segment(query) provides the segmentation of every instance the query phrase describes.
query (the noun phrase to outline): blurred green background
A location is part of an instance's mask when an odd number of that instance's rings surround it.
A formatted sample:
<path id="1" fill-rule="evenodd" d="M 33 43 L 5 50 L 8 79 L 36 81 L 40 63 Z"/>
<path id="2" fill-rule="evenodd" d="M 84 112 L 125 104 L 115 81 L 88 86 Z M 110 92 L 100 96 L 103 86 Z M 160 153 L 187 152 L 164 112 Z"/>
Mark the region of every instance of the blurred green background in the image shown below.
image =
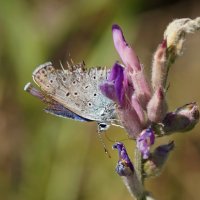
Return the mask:
<path id="1" fill-rule="evenodd" d="M 126 38 L 135 49 L 148 74 L 150 74 L 150 69 L 153 52 L 162 38 L 163 31 L 169 22 L 176 18 L 187 17 L 194 18 L 200 14 L 200 1 L 156 0 L 149 1 L 141 0 L 118 1 L 106 0 L 22 0 L 0 0 L 0 200 L 88 200 L 93 199 L 98 200 L 107 199 L 112 200 L 131 199 L 125 187 L 118 176 L 114 171 L 117 160 L 117 152 L 111 150 L 112 143 L 103 135 L 112 157 L 111 160 L 106 156 L 97 136 L 95 123 L 83 123 L 55 117 L 42 112 L 44 105 L 36 99 L 23 91 L 24 85 L 32 79 L 31 75 L 36 66 L 50 60 L 58 67 L 60 60 L 64 63 L 72 58 L 76 62 L 84 61 L 88 67 L 97 66 L 111 66 L 119 58 L 113 46 L 111 31 L 111 25 L 116 22 L 123 28 Z M 179 134 L 158 140 L 161 142 L 167 142 L 173 138 L 176 142 L 176 148 L 171 156 L 163 174 L 159 178 L 147 180 L 147 187 L 158 200 L 200 200 L 200 128 L 198 124 L 193 131 L 185 134 Z M 200 102 L 200 33 L 187 37 L 186 48 L 183 56 L 178 59 L 170 72 L 170 89 L 168 93 L 168 99 L 170 111 L 189 102 L 195 101 Z M 121 128 L 112 127 L 105 135 L 112 140 L 120 140 L 128 138 Z M 129 153 L 132 157 L 133 146 L 131 141 L 125 140 Z"/>

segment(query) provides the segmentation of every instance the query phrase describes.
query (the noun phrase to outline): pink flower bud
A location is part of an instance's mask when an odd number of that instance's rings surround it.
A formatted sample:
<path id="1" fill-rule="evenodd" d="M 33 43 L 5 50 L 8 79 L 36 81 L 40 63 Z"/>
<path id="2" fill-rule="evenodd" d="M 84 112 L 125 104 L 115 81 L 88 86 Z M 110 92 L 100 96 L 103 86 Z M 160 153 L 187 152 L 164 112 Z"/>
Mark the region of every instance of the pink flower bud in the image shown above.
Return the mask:
<path id="1" fill-rule="evenodd" d="M 147 106 L 147 113 L 148 119 L 152 122 L 158 123 L 162 121 L 164 118 L 166 114 L 167 110 L 167 104 L 165 99 L 165 95 L 163 89 L 164 88 L 157 88 L 153 96 L 149 102 Z"/>
<path id="2" fill-rule="evenodd" d="M 166 40 L 163 40 L 163 41 L 158 47 L 154 55 L 152 67 L 152 86 L 155 91 L 158 87 L 161 87 L 165 88 L 166 81 L 167 77 L 167 72 L 168 70 L 166 64 L 166 52 L 167 48 L 166 44 Z"/>

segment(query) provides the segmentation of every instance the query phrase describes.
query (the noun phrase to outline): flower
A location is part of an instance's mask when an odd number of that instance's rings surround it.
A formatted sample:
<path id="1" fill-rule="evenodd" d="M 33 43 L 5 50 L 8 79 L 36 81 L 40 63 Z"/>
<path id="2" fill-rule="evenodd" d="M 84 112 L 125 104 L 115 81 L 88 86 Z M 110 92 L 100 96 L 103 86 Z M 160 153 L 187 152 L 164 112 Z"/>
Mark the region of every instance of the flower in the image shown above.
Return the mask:
<path id="1" fill-rule="evenodd" d="M 152 144 L 153 146 L 155 139 L 154 131 L 150 128 L 146 128 L 148 129 L 143 130 L 139 136 L 137 138 L 136 143 L 138 150 L 142 153 L 143 157 L 143 159 L 147 159 L 149 157 L 150 153 L 150 148 Z"/>
<path id="2" fill-rule="evenodd" d="M 121 176 L 128 176 L 132 174 L 133 174 L 134 170 L 133 164 L 132 163 L 128 155 L 125 147 L 123 143 L 118 142 L 114 144 L 113 147 L 114 148 L 118 150 L 119 158 L 119 160 L 116 167 L 116 172 Z"/>
<path id="3" fill-rule="evenodd" d="M 136 139 L 139 134 L 145 127 L 147 123 L 144 112 L 146 110 L 146 106 L 151 96 L 151 92 L 149 84 L 147 82 L 139 60 L 134 51 L 126 42 L 121 29 L 118 25 L 113 25 L 112 29 L 114 45 L 122 60 L 125 66 L 116 62 L 113 66 L 109 73 L 108 78 L 105 82 L 100 85 L 100 90 L 104 95 L 112 100 L 117 103 L 116 111 L 123 127 L 125 128 L 128 133 L 130 138 Z"/>
<path id="4" fill-rule="evenodd" d="M 101 85 L 100 84 L 100 89 L 105 96 L 111 99 L 117 103 L 121 106 L 123 106 L 124 100 L 123 102 L 125 93 L 123 85 L 124 77 L 124 67 L 123 67 L 118 63 L 116 62 L 113 66 L 108 76 L 107 82 Z"/>
<path id="5" fill-rule="evenodd" d="M 150 86 L 146 79 L 142 66 L 134 50 L 130 47 L 126 41 L 122 31 L 120 27 L 116 24 L 112 26 L 113 39 L 115 47 L 125 66 L 125 74 L 127 74 L 127 79 L 128 77 L 129 82 L 131 82 L 134 87 L 135 91 L 135 93 L 141 104 L 144 109 L 146 109 L 146 106 L 148 102 L 151 97 L 151 91 Z"/>

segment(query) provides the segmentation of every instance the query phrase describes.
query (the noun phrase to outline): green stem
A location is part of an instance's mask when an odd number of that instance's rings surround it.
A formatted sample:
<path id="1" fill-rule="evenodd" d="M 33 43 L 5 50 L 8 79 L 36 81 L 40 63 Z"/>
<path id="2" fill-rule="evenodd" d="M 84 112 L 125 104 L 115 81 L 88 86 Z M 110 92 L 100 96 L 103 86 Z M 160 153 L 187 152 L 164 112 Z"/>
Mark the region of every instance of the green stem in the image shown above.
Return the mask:
<path id="1" fill-rule="evenodd" d="M 143 171 L 143 166 L 142 155 L 140 151 L 139 152 L 138 148 L 135 148 L 135 160 L 134 165 L 138 178 L 139 182 L 143 185 L 144 184 Z"/>

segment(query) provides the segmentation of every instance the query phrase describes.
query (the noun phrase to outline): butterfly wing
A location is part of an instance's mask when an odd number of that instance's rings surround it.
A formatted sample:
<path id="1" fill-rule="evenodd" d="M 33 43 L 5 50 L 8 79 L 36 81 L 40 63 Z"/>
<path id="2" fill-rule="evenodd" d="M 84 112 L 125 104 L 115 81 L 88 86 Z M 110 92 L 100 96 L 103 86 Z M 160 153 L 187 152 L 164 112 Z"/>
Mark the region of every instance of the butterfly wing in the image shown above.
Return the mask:
<path id="1" fill-rule="evenodd" d="M 33 73 L 33 79 L 36 83 L 46 94 L 59 103 L 74 113 L 82 117 L 87 119 L 92 120 L 99 122 L 109 122 L 111 123 L 116 120 L 115 106 L 114 102 L 110 100 L 103 95 L 99 89 L 99 85 L 106 80 L 108 71 L 104 68 L 94 68 L 87 70 L 81 64 L 70 66 L 65 70 L 59 70 L 54 68 L 50 62 L 44 64 L 39 66 Z"/>
<path id="2" fill-rule="evenodd" d="M 86 122 L 91 121 L 76 114 L 72 112 L 66 108 L 65 107 L 54 100 L 50 98 L 46 95 L 44 94 L 36 88 L 30 83 L 27 83 L 24 88 L 24 90 L 31 94 L 33 96 L 39 99 L 47 105 L 47 106 L 44 110 L 44 111 L 53 115 L 54 115 L 65 118 L 69 118 L 74 120 Z"/>

